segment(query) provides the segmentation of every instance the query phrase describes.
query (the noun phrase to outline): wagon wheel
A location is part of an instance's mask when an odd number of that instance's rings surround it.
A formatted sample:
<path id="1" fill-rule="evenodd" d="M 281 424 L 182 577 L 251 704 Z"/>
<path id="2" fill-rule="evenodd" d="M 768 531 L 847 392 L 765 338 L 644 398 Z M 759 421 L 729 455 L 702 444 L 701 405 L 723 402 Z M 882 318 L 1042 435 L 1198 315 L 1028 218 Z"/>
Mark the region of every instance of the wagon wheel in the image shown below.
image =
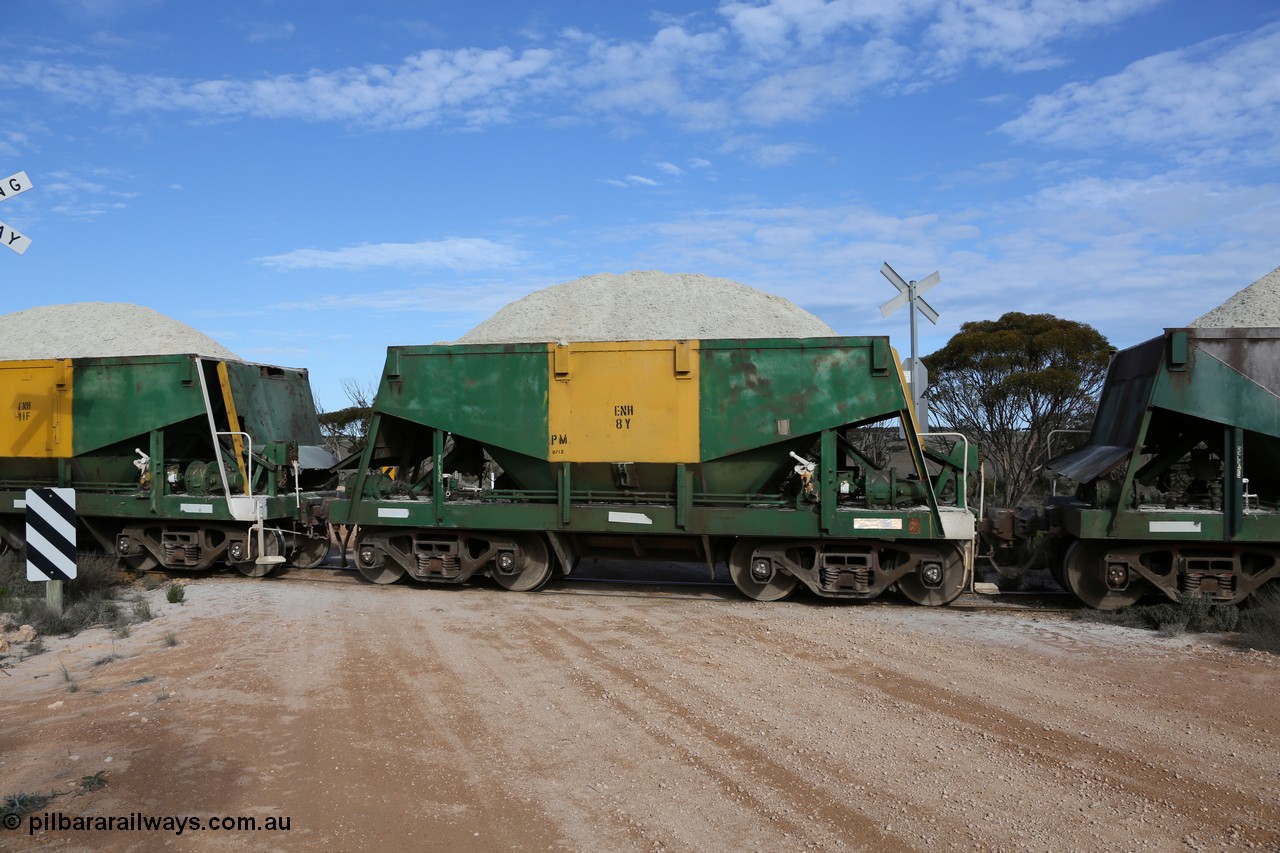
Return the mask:
<path id="1" fill-rule="evenodd" d="M 939 552 L 937 560 L 929 559 L 921 561 L 921 568 L 897 580 L 897 587 L 908 599 L 917 604 L 927 606 L 942 606 L 953 602 L 964 590 L 966 575 L 963 552 L 960 548 L 944 546 Z"/>
<path id="2" fill-rule="evenodd" d="M 247 559 L 234 564 L 238 572 L 247 577 L 256 578 L 266 577 L 279 563 L 257 563 L 259 547 L 257 534 L 254 530 L 247 538 Z M 263 542 L 264 555 L 268 557 L 281 557 L 285 551 L 284 537 L 279 530 L 269 529 L 264 531 Z"/>
<path id="3" fill-rule="evenodd" d="M 159 561 L 148 552 L 144 553 L 118 557 L 119 565 L 128 571 L 140 573 L 150 571 L 159 567 Z"/>
<path id="4" fill-rule="evenodd" d="M 377 549 L 371 540 L 358 536 L 356 540 L 355 555 L 356 566 L 365 579 L 376 584 L 389 584 L 400 580 L 405 574 L 404 568 L 396 563 L 380 556 Z"/>
<path id="5" fill-rule="evenodd" d="M 1052 578 L 1058 586 L 1065 590 L 1068 589 L 1064 572 L 1065 555 L 1054 553 L 1046 557 L 1046 566 Z"/>
<path id="6" fill-rule="evenodd" d="M 740 540 L 734 547 L 730 555 L 729 562 L 730 575 L 735 585 L 745 596 L 760 601 L 775 601 L 785 599 L 794 591 L 800 581 L 797 577 L 774 565 L 772 561 L 766 559 L 752 560 L 757 543 L 750 540 Z"/>
<path id="7" fill-rule="evenodd" d="M 513 591 L 531 591 L 537 589 L 548 580 L 552 572 L 552 563 L 547 546 L 542 537 L 536 534 L 522 534 L 514 537 L 518 547 L 516 553 L 506 552 L 500 553 L 496 560 L 496 564 L 489 573 L 500 586 Z"/>
<path id="8" fill-rule="evenodd" d="M 1130 575 L 1128 586 L 1123 591 L 1109 588 L 1106 581 L 1106 566 L 1104 560 L 1108 545 L 1106 541 L 1078 540 L 1070 546 L 1064 559 L 1062 572 L 1066 587 L 1084 604 L 1097 610 L 1115 610 L 1135 604 L 1148 590 L 1147 581 Z"/>
<path id="9" fill-rule="evenodd" d="M 299 537 L 297 546 L 292 557 L 292 566 L 301 569 L 313 568 L 321 564 L 328 556 L 330 549 L 330 541 L 328 537 L 309 537 Z"/>

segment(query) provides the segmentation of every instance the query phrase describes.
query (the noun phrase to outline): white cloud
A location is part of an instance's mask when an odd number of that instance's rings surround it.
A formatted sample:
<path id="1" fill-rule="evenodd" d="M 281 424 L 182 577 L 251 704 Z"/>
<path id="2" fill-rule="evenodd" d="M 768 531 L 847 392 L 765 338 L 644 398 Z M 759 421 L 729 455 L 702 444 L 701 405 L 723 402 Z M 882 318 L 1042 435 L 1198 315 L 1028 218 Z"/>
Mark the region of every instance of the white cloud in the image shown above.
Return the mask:
<path id="1" fill-rule="evenodd" d="M 729 138 L 722 144 L 721 149 L 729 153 L 737 153 L 745 159 L 763 168 L 770 168 L 784 165 L 803 155 L 813 153 L 817 149 L 809 143 L 771 143 L 764 141 L 763 137 L 757 134 L 748 134 Z"/>
<path id="2" fill-rule="evenodd" d="M 26 132 L 7 129 L 0 129 L 0 156 L 15 157 L 29 149 L 31 145 L 30 137 Z"/>
<path id="3" fill-rule="evenodd" d="M 277 24 L 258 23 L 247 25 L 247 40 L 252 43 L 257 43 L 292 38 L 296 30 L 295 26 L 291 21 Z"/>
<path id="4" fill-rule="evenodd" d="M 623 179 L 610 178 L 601 180 L 604 183 L 613 186 L 624 188 L 628 188 L 636 186 L 641 186 L 652 187 L 661 185 L 658 181 L 644 176 L 632 174 Z"/>
<path id="5" fill-rule="evenodd" d="M 496 283 L 486 283 L 478 285 L 425 286 L 335 295 L 316 295 L 301 301 L 285 301 L 276 303 L 263 309 L 269 315 L 282 311 L 304 310 L 313 312 L 328 311 L 348 312 L 355 310 L 383 312 L 429 312 L 433 314 L 450 313 L 466 315 L 492 313 L 514 299 L 524 295 L 523 291 Z"/>
<path id="6" fill-rule="evenodd" d="M 313 269 L 331 269 L 354 271 L 376 268 L 420 269 L 445 268 L 462 271 L 509 267 L 518 264 L 524 256 L 523 251 L 483 238 L 451 238 L 413 243 L 392 243 L 364 244 L 335 250 L 301 249 L 278 255 L 256 258 L 257 262 L 269 267 L 282 270 Z"/>
<path id="7" fill-rule="evenodd" d="M 732 2 L 722 3 L 719 10 L 742 40 L 747 49 L 773 56 L 779 56 L 798 49 L 814 49 L 844 31 L 864 32 L 875 34 L 896 31 L 909 22 L 932 14 L 939 4 L 938 0 L 770 0 L 764 3 Z"/>
<path id="8" fill-rule="evenodd" d="M 113 211 L 124 209 L 138 195 L 137 191 L 116 189 L 117 185 L 130 180 L 128 176 L 113 170 L 91 170 L 89 178 L 80 173 L 65 171 L 56 171 L 43 174 L 34 186 L 49 203 L 41 203 L 43 208 L 64 218 L 83 221 L 93 220 Z"/>
<path id="9" fill-rule="evenodd" d="M 700 28 L 666 18 L 647 39 L 618 40 L 570 29 L 525 50 L 470 48 L 420 51 L 393 65 L 369 65 L 245 79 L 190 79 L 125 73 L 113 67 L 41 62 L 0 64 L 0 87 L 26 87 L 92 109 L 105 105 L 119 112 L 182 111 L 205 117 L 244 117 L 344 122 L 372 128 L 481 127 L 511 121 L 516 114 L 551 106 L 546 120 L 571 120 L 564 109 L 624 122 L 659 114 L 690 131 L 705 132 L 812 119 L 876 91 L 917 88 L 970 62 L 1018 69 L 1050 63 L 1053 42 L 1086 34 L 1149 9 L 1159 0 L 788 0 L 721 3 L 718 23 Z M 262 35 L 289 36 L 292 28 L 285 23 Z"/>
<path id="10" fill-rule="evenodd" d="M 552 54 L 543 48 L 524 51 L 464 49 L 452 51 L 430 50 L 415 54 L 396 67 L 378 65 L 245 80 L 190 81 L 154 75 L 129 75 L 108 67 L 84 67 L 67 64 L 29 62 L 4 68 L 7 77 L 0 84 L 26 86 L 71 102 L 89 106 L 105 103 L 120 111 L 181 110 L 203 115 L 299 119 L 313 121 L 346 121 L 367 126 L 413 128 L 455 120 L 467 124 L 491 124 L 506 120 L 508 107 L 520 98 L 530 79 L 545 73 Z"/>
<path id="11" fill-rule="evenodd" d="M 774 59 L 804 55 L 829 48 L 831 44 L 890 39 L 905 49 L 908 41 L 919 40 L 911 49 L 915 62 L 937 74 L 971 61 L 1019 70 L 1042 67 L 1058 62 L 1048 48 L 1053 42 L 1105 27 L 1155 7 L 1164 0 L 902 0 L 770 0 L 763 2 L 723 2 L 718 10 L 747 50 Z"/>
<path id="12" fill-rule="evenodd" d="M 87 18 L 99 19 L 104 18 L 113 18 L 135 13 L 147 11 L 161 4 L 164 0 L 54 0 L 68 18 L 75 20 Z"/>
<path id="13" fill-rule="evenodd" d="M 1060 64 L 1062 60 L 1052 52 L 1051 45 L 1055 42 L 1105 28 L 1153 8 L 1164 0 L 987 0 L 938 0 L 933 22 L 928 25 L 923 41 L 929 48 L 937 71 L 947 71 L 969 62 L 1021 71 L 1039 69 Z"/>
<path id="14" fill-rule="evenodd" d="M 1228 157 L 1246 141 L 1253 154 L 1273 163 L 1280 158 L 1280 25 L 1272 25 L 1247 35 L 1213 39 L 1189 48 L 1163 53 L 1134 62 L 1118 74 L 1089 83 L 1071 83 L 1053 94 L 1035 97 L 1021 116 L 1001 126 L 1001 130 L 1020 141 L 1085 149 L 1120 144 L 1189 156 Z"/>
<path id="15" fill-rule="evenodd" d="M 656 162 L 655 166 L 658 170 L 670 175 L 678 177 L 685 174 L 684 170 L 672 163 L 668 162 Z"/>
<path id="16" fill-rule="evenodd" d="M 862 205 L 790 206 L 740 204 L 722 209 L 692 211 L 678 219 L 584 235 L 582 240 L 639 247 L 631 265 L 698 270 L 731 277 L 793 300 L 814 311 L 844 334 L 902 334 L 901 324 L 881 320 L 878 306 L 894 294 L 876 271 L 885 260 L 915 278 L 940 269 L 942 284 L 929 297 L 943 317 L 941 326 L 923 329 L 925 352 L 942 345 L 966 320 L 993 319 L 1010 310 L 1050 313 L 1095 325 L 1116 344 L 1128 345 L 1158 334 L 1163 327 L 1185 325 L 1277 265 L 1274 234 L 1280 233 L 1280 183 L 1245 185 L 1190 179 L 1173 173 L 1145 179 L 1080 178 L 1062 182 L 997 206 L 898 215 Z"/>

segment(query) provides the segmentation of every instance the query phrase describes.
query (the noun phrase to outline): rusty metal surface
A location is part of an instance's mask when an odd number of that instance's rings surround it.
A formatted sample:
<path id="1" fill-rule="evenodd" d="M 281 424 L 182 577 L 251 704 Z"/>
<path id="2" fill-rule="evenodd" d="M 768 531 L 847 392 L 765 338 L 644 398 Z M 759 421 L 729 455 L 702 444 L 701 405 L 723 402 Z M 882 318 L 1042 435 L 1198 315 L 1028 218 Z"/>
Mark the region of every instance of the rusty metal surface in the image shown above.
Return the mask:
<path id="1" fill-rule="evenodd" d="M 1280 397 L 1280 328 L 1194 328 L 1185 330 L 1194 350 L 1208 354 L 1232 368 L 1250 381 Z"/>

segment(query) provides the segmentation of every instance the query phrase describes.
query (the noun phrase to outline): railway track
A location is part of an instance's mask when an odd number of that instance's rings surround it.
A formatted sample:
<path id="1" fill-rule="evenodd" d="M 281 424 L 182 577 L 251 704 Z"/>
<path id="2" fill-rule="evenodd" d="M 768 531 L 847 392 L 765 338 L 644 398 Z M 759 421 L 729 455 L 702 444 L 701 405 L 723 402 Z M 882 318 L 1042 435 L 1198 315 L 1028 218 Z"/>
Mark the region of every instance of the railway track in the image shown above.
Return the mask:
<path id="1" fill-rule="evenodd" d="M 618 576 L 617 572 L 606 572 L 604 577 L 586 573 L 552 580 L 529 595 L 573 597 L 578 596 L 618 597 L 735 602 L 747 601 L 729 580 L 650 579 Z M 951 610 L 1043 614 L 1080 612 L 1080 605 L 1067 592 L 1038 591 L 989 594 L 966 592 L 948 606 Z M 335 564 L 304 569 L 285 568 L 265 579 L 245 578 L 233 571 L 201 573 L 200 577 L 224 581 L 265 582 L 297 582 L 375 586 L 364 579 L 356 569 Z M 919 607 L 891 594 L 882 598 L 855 602 L 858 606 Z M 424 590 L 441 589 L 441 585 L 424 583 L 406 579 L 400 584 Z M 810 596 L 812 603 L 824 606 L 839 606 L 841 602 Z M 192 577 L 190 572 L 162 572 L 172 579 Z M 466 584 L 474 589 L 477 584 Z"/>

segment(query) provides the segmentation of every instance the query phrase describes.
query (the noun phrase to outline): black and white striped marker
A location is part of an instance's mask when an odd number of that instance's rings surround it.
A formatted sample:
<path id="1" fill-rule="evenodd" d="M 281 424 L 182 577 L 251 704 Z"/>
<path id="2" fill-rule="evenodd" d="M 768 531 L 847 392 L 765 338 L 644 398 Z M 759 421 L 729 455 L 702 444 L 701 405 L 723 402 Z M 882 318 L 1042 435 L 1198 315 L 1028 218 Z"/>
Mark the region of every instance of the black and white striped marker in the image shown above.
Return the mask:
<path id="1" fill-rule="evenodd" d="M 70 488 L 42 488 L 26 490 L 27 576 L 28 581 L 70 580 L 76 578 L 76 560 L 75 490 Z"/>

